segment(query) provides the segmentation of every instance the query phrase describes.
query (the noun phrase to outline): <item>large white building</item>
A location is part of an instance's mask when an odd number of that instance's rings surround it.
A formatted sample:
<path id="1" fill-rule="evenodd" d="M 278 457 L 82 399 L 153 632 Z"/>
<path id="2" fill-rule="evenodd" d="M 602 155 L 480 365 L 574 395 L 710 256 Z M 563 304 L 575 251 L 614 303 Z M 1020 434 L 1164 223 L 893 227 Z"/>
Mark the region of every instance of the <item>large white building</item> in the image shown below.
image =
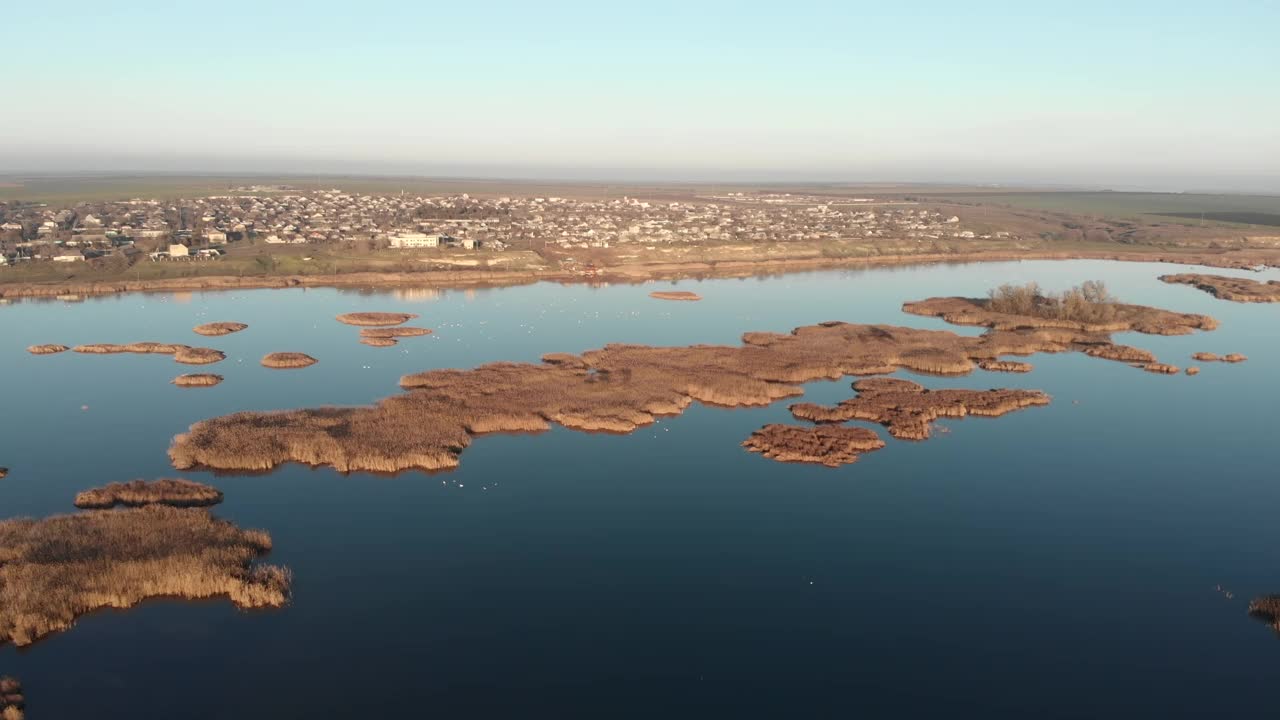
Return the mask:
<path id="1" fill-rule="evenodd" d="M 428 234 L 416 232 L 393 234 L 389 239 L 391 248 L 403 249 L 416 248 L 435 248 L 440 246 L 442 236 L 438 234 Z"/>

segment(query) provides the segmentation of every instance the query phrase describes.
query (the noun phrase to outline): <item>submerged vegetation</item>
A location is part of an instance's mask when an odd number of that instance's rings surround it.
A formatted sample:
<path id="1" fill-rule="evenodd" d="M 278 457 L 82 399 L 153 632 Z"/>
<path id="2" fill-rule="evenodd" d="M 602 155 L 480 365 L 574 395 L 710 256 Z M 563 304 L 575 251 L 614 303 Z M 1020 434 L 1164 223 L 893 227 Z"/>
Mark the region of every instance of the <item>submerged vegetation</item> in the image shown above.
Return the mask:
<path id="1" fill-rule="evenodd" d="M 475 436 L 498 432 L 538 432 L 557 424 L 573 430 L 629 433 L 661 416 L 679 414 L 693 402 L 726 407 L 759 406 L 802 394 L 801 383 L 844 376 L 886 374 L 901 369 L 930 374 L 963 375 L 972 372 L 980 362 L 1039 352 L 1081 351 L 1110 344 L 1109 336 L 1097 330 L 1074 327 L 1028 325 L 1024 317 L 998 314 L 973 299 L 942 298 L 907 305 L 910 311 L 968 324 L 992 324 L 992 329 L 978 337 L 903 327 L 832 322 L 798 328 L 787 334 L 754 332 L 745 334 L 740 346 L 653 347 L 637 345 L 611 345 L 579 355 L 560 353 L 545 355 L 541 364 L 498 362 L 467 370 L 434 370 L 403 377 L 404 392 L 371 406 L 237 413 L 200 422 L 174 440 L 169 453 L 175 467 L 262 471 L 287 462 L 331 466 L 341 471 L 396 472 L 409 469 L 436 470 L 453 468 Z M 928 427 L 924 418 L 941 398 L 952 400 L 938 411 L 993 414 L 1049 401 L 1046 395 L 1032 391 L 938 391 L 938 395 L 899 386 L 893 390 L 915 410 L 913 418 L 890 416 L 890 426 L 910 435 L 909 427 Z M 1215 327 L 1212 318 L 1128 305 L 1116 305 L 1116 328 L 1170 334 Z M 869 398 L 860 398 L 853 407 L 868 408 Z"/>
<path id="2" fill-rule="evenodd" d="M 354 312 L 339 315 L 335 318 L 340 322 L 351 325 L 362 326 L 381 326 L 398 325 L 418 317 L 418 314 L 408 313 L 384 312 Z"/>
<path id="3" fill-rule="evenodd" d="M 275 352 L 262 357 L 261 364 L 266 367 L 277 369 L 289 369 L 304 368 L 315 364 L 319 361 L 306 354 L 298 352 Z"/>
<path id="4" fill-rule="evenodd" d="M 247 328 L 248 324 L 237 322 L 213 322 L 195 326 L 192 330 L 197 334 L 208 336 L 221 336 L 241 331 Z"/>
<path id="5" fill-rule="evenodd" d="M 855 462 L 861 454 L 883 448 L 886 444 L 874 432 L 866 428 L 828 425 L 812 427 L 796 426 L 781 424 L 770 424 L 754 432 L 742 445 L 749 450 L 779 462 L 812 463 L 834 467 Z"/>
<path id="6" fill-rule="evenodd" d="M 128 608 L 148 598 L 171 597 L 193 599 L 225 596 L 241 608 L 278 607 L 287 602 L 291 574 L 282 567 L 252 564 L 253 560 L 271 550 L 270 536 L 262 531 L 241 529 L 202 510 L 152 505 L 140 508 L 109 511 L 91 511 L 40 519 L 18 518 L 0 522 L 0 644 L 27 645 L 44 636 L 69 628 L 78 616 L 105 607 Z"/>
<path id="7" fill-rule="evenodd" d="M 135 507 L 157 504 L 178 507 L 199 507 L 215 505 L 222 501 L 224 495 L 217 488 L 185 479 L 176 478 L 151 481 L 137 480 L 121 483 L 112 483 L 103 487 L 90 489 L 77 494 L 74 501 L 76 507 L 87 509 L 105 509 L 120 505 Z"/>

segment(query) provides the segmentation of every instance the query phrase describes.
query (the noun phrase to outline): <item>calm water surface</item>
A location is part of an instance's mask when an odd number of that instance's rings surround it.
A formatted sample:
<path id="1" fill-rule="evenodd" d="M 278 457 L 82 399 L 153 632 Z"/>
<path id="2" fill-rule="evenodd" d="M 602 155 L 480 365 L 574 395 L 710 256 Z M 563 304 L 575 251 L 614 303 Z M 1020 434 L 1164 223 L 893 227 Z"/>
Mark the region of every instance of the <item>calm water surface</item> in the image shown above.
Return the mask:
<path id="1" fill-rule="evenodd" d="M 1155 280 L 1171 266 L 1080 261 L 926 267 L 598 288 L 547 284 L 479 291 L 364 293 L 323 289 L 122 296 L 78 302 L 24 302 L 0 307 L 0 366 L 4 371 L 0 463 L 13 471 L 0 485 L 2 516 L 68 513 L 76 491 L 105 482 L 176 475 L 164 454 L 171 438 L 197 420 L 238 410 L 367 403 L 395 392 L 401 374 L 629 342 L 656 344 L 736 343 L 741 333 L 838 320 L 943 328 L 943 322 L 901 314 L 902 301 L 946 294 L 979 295 L 998 282 L 1035 280 L 1052 290 L 1099 278 L 1124 300 L 1216 316 L 1220 330 L 1183 337 L 1119 336 L 1184 367 L 1193 351 L 1246 353 L 1244 365 L 1206 365 L 1198 378 L 1157 376 L 1075 354 L 1033 357 L 1034 373 L 922 380 L 931 387 L 1032 387 L 1052 393 L 1054 404 L 1004 417 L 944 422 L 950 431 L 924 443 L 897 442 L 842 469 L 777 464 L 744 452 L 738 444 L 762 424 L 790 419 L 784 406 L 730 411 L 699 407 L 628 436 L 587 435 L 560 429 L 541 435 L 477 438 L 454 473 L 381 477 L 289 466 L 264 477 L 185 473 L 226 491 L 217 515 L 273 534 L 273 561 L 295 571 L 294 601 L 280 612 L 239 612 L 227 602 L 160 602 L 83 617 L 74 628 L 23 650 L 0 648 L 0 671 L 24 680 L 33 718 L 570 717 L 1219 717 L 1274 714 L 1280 638 L 1245 614 L 1249 597 L 1280 590 L 1279 306 L 1239 305 Z M 28 344 L 140 341 L 205 344 L 227 352 L 221 387 L 182 391 L 168 380 L 191 369 L 163 356 L 29 356 Z M 437 333 L 382 350 L 357 344 L 358 329 L 335 323 L 334 314 L 359 310 L 406 310 Z M 304 371 L 273 371 L 257 365 L 263 353 L 302 350 L 321 360 Z M 249 322 L 248 331 L 220 338 L 199 338 L 189 328 L 214 319 Z M 832 403 L 851 395 L 847 381 L 810 384 L 806 399 Z M 702 293 L 700 303 L 664 303 L 646 294 L 668 286 Z"/>

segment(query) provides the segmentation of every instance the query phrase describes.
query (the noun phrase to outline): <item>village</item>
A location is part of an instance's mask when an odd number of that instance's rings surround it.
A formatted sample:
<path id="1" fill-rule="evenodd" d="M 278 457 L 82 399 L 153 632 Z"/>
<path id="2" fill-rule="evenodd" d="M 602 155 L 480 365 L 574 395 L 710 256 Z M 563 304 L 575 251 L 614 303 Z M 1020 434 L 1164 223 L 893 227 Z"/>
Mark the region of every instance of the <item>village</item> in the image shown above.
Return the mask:
<path id="1" fill-rule="evenodd" d="M 244 246 L 329 245 L 354 250 L 539 250 L 545 248 L 605 248 L 627 244 L 676 245 L 719 243 L 776 243 L 887 238 L 925 242 L 947 239 L 991 238 L 963 228 L 960 219 L 906 202 L 889 203 L 773 193 L 757 195 L 741 194 L 658 202 L 627 197 L 593 200 L 552 197 L 503 197 L 374 195 L 331 191 L 234 194 L 170 201 L 151 199 L 86 202 L 61 207 L 32 203 L 0 203 L 0 265 L 40 262 L 70 263 L 117 258 L 129 263 L 215 261 L 231 248 Z"/>

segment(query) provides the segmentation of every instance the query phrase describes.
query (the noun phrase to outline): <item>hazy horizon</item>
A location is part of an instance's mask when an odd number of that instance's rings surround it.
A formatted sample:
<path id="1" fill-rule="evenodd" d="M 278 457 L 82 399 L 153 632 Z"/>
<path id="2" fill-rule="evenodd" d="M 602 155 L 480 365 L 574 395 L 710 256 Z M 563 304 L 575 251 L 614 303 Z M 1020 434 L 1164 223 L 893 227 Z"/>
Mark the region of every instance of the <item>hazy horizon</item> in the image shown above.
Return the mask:
<path id="1" fill-rule="evenodd" d="M 215 7 L 180 4 L 121 8 L 106 18 L 87 2 L 49 8 L 26 3 L 5 13 L 17 68 L 6 88 L 17 104 L 0 122 L 0 172 L 161 172 L 277 174 L 367 174 L 518 179 L 710 182 L 887 182 L 1037 185 L 1178 191 L 1280 192 L 1280 95 L 1267 91 L 1280 51 L 1268 35 L 1280 19 L 1280 8 L 1230 1 L 1206 10 L 1149 2 L 1075 4 L 1064 10 L 1001 2 L 966 4 L 919 2 L 904 10 L 867 3 L 811 2 L 764 9 L 724 3 L 652 3 L 635 10 L 573 2 L 539 6 L 500 3 L 479 9 L 372 2 L 356 6 L 275 8 L 233 0 Z"/>

